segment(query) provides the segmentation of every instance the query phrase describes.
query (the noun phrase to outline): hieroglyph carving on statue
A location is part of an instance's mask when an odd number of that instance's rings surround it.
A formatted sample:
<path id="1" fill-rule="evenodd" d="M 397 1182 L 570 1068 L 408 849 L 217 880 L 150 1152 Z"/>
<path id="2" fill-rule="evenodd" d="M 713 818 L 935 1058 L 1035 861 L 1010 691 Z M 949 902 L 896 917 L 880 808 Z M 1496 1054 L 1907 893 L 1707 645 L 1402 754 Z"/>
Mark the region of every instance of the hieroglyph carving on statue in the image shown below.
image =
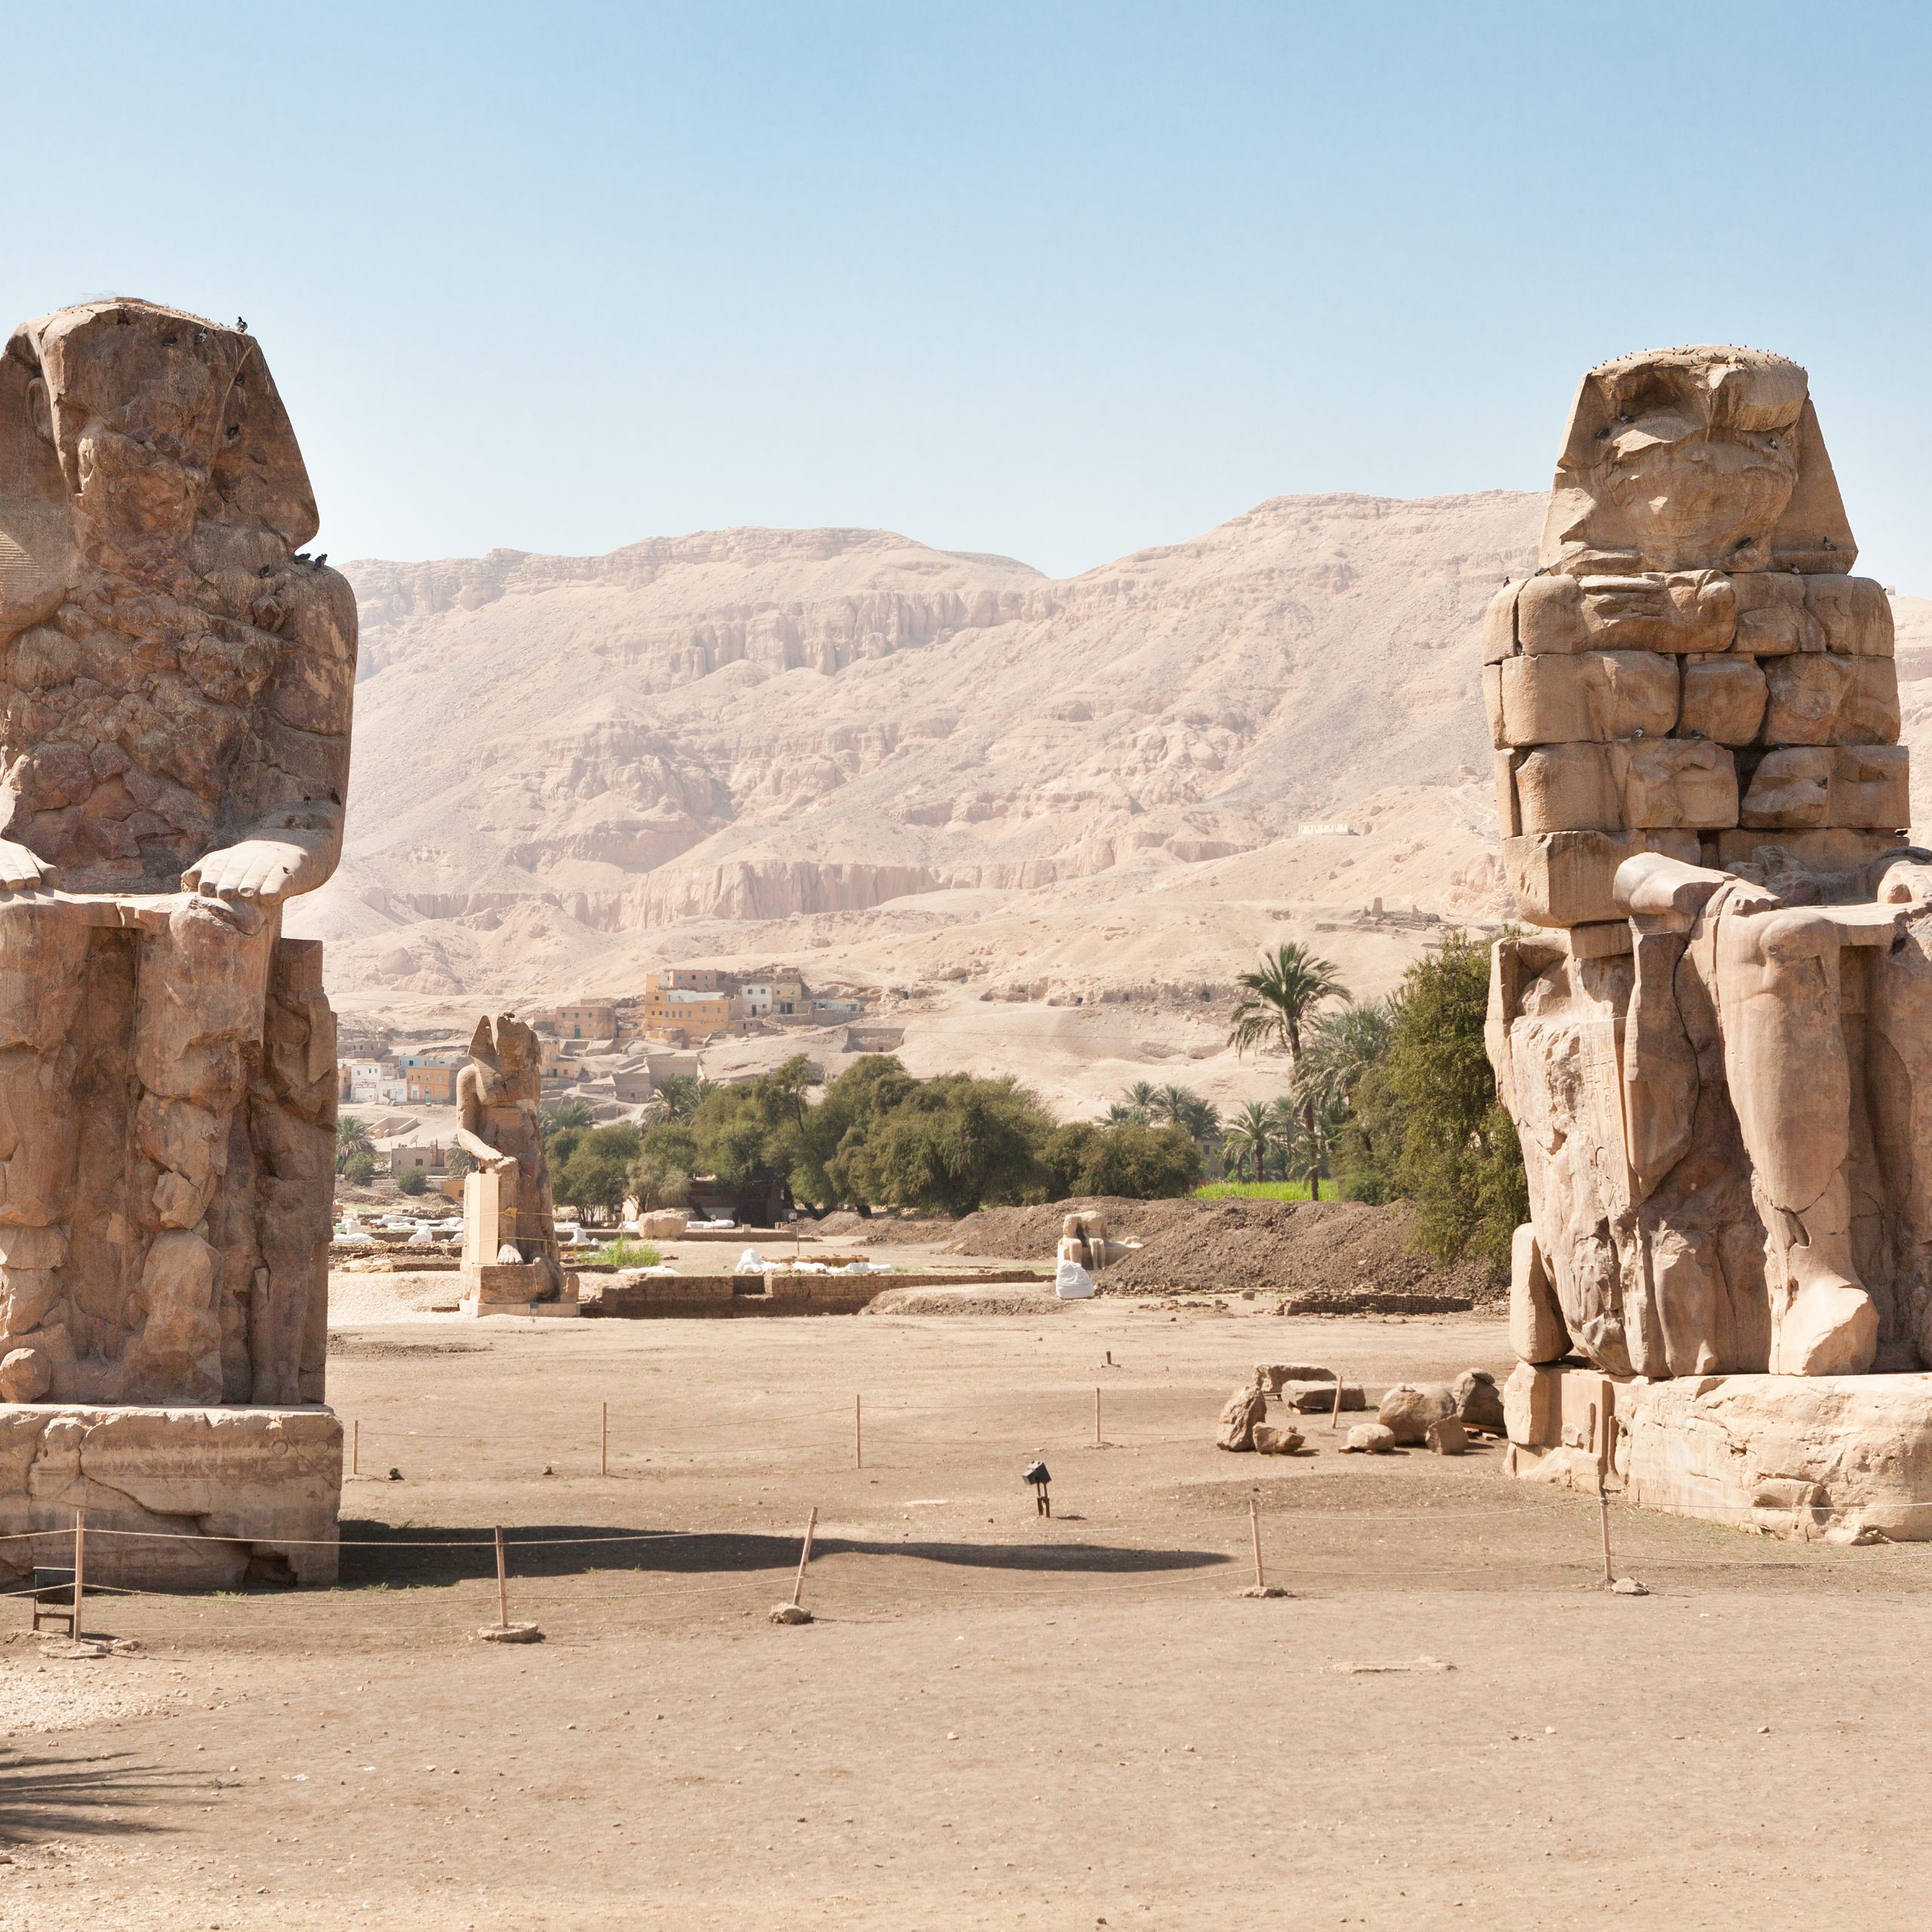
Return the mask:
<path id="1" fill-rule="evenodd" d="M 1585 377 L 1566 433 L 1536 575 L 1499 592 L 1485 620 L 1484 666 L 1507 868 L 1523 918 L 1544 931 L 1504 938 L 1495 948 L 1487 1038 L 1501 1092 L 1522 1140 L 1533 1219 L 1514 1244 L 1512 1339 L 1526 1361 L 1552 1361 L 1572 1349 L 1611 1374 L 1672 1376 L 1750 1370 L 1817 1375 L 1932 1364 L 1932 960 L 1927 955 L 1932 855 L 1906 845 L 1907 753 L 1900 745 L 1890 602 L 1878 584 L 1848 574 L 1857 552 L 1801 368 L 1761 351 L 1697 347 L 1623 357 Z"/>
<path id="2" fill-rule="evenodd" d="M 293 1403 L 321 1399 L 335 1116 L 334 1034 L 316 944 L 281 937 L 281 903 L 323 883 L 337 862 L 346 781 L 356 638 L 354 598 L 345 580 L 301 553 L 318 521 L 297 442 L 258 346 L 248 334 L 140 301 L 111 300 L 66 309 L 17 330 L 0 357 L 0 1346 L 13 1371 L 0 1395 L 96 1401 Z"/>

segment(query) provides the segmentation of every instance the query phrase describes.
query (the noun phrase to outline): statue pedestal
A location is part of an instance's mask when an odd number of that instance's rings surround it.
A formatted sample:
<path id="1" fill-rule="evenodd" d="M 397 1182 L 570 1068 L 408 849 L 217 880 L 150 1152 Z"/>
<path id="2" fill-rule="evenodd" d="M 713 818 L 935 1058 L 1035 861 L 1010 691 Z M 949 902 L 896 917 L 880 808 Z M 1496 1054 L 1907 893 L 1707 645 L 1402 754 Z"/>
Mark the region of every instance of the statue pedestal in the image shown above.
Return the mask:
<path id="1" fill-rule="evenodd" d="M 331 1586 L 337 1580 L 339 1500 L 343 1471 L 343 1427 L 325 1406 L 138 1407 L 63 1404 L 0 1404 L 0 1537 L 35 1532 L 29 1540 L 0 1541 L 0 1585 L 17 1586 L 34 1565 L 71 1566 L 75 1509 L 86 1510 L 88 1581 L 146 1589 L 233 1589 L 250 1581 Z"/>
<path id="2" fill-rule="evenodd" d="M 1610 1377 L 1583 1365 L 1519 1364 L 1504 1391 L 1510 1474 L 1593 1493 L 1598 1485 L 1601 1427 L 1592 1436 L 1592 1410 L 1614 1417 L 1606 1486 L 1631 1503 L 1792 1540 L 1853 1543 L 1875 1531 L 1892 1540 L 1932 1540 L 1932 1373 L 1809 1377 L 1749 1374 L 1685 1377 L 1656 1382 Z"/>
<path id="3" fill-rule="evenodd" d="M 580 1314 L 576 1275 L 565 1272 L 561 1294 L 553 1290 L 552 1274 L 543 1263 L 475 1264 L 466 1260 L 461 1268 L 462 1312 L 468 1316 L 503 1314 L 573 1317 Z"/>

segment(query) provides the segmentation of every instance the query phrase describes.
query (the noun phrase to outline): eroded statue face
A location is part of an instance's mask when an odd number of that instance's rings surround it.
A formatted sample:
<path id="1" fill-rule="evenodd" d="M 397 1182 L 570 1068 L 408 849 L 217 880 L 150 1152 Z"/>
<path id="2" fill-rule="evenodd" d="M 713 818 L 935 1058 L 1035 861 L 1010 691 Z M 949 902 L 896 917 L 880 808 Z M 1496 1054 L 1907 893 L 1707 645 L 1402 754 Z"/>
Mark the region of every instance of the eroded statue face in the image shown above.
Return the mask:
<path id="1" fill-rule="evenodd" d="M 1598 366 L 1580 385 L 1560 454 L 1539 560 L 1544 568 L 1577 575 L 1665 573 L 1687 570 L 1848 571 L 1857 555 L 1801 366 L 1767 352 L 1720 346 L 1641 352 Z"/>
<path id="2" fill-rule="evenodd" d="M 1714 566 L 1766 537 L 1789 506 L 1798 474 L 1799 420 L 1804 398 L 1803 374 L 1730 365 L 1674 366 L 1666 364 L 1646 367 L 1612 389 L 1615 419 L 1599 426 L 1595 435 L 1604 448 L 1601 488 L 1623 514 L 1638 546 L 1669 568 Z"/>

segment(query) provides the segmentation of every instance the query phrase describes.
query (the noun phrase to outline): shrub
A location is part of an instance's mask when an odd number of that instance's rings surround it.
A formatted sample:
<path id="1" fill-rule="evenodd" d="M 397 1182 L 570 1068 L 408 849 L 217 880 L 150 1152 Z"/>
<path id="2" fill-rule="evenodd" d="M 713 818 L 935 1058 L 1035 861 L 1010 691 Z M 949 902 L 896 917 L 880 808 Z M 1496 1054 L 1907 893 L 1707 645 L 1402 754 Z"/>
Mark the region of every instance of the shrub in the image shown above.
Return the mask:
<path id="1" fill-rule="evenodd" d="M 422 1170 L 409 1170 L 398 1177 L 397 1185 L 404 1195 L 420 1196 L 426 1192 L 427 1186 L 427 1175 Z"/>

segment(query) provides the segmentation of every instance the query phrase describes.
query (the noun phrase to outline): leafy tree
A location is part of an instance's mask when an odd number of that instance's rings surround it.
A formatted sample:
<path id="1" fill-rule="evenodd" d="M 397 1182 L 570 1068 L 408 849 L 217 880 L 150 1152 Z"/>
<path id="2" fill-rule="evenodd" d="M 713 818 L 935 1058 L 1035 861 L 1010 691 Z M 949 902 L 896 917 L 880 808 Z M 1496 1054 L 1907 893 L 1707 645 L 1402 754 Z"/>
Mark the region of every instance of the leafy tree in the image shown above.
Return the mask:
<path id="1" fill-rule="evenodd" d="M 354 1185 L 365 1186 L 371 1183 L 375 1174 L 374 1156 L 366 1146 L 352 1149 L 343 1160 L 339 1170 L 343 1177 Z"/>
<path id="2" fill-rule="evenodd" d="M 1512 1230 L 1527 1217 L 1527 1198 L 1519 1144 L 1512 1124 L 1498 1100 L 1482 1035 L 1488 989 L 1490 944 L 1452 928 L 1437 948 L 1409 968 L 1401 988 L 1387 1058 L 1387 1091 L 1403 1121 L 1395 1175 L 1401 1192 L 1417 1202 L 1420 1241 L 1439 1260 L 1480 1255 L 1500 1271 L 1507 1268 Z"/>
<path id="3" fill-rule="evenodd" d="M 1124 1091 L 1122 1098 L 1125 1104 L 1144 1118 L 1149 1117 L 1155 1108 L 1156 1091 L 1152 1084 L 1144 1080 L 1134 1082 Z"/>
<path id="4" fill-rule="evenodd" d="M 1117 1101 L 1109 1106 L 1105 1120 L 1108 1124 L 1146 1126 L 1149 1124 L 1148 1117 L 1144 1109 L 1124 1102 Z"/>
<path id="5" fill-rule="evenodd" d="M 1143 1199 L 1185 1196 L 1199 1183 L 1202 1170 L 1201 1149 L 1184 1131 L 1171 1125 L 1152 1128 L 1143 1123 L 1075 1124 L 1058 1128 L 1047 1141 L 1042 1158 L 1051 1198 L 1098 1195 Z"/>
<path id="6" fill-rule="evenodd" d="M 639 1155 L 632 1169 L 631 1183 L 644 1208 L 681 1208 L 689 1205 L 691 1177 L 698 1170 L 699 1161 L 696 1139 L 688 1126 L 671 1119 L 660 1119 L 645 1127 L 640 1135 Z"/>
<path id="7" fill-rule="evenodd" d="M 951 1073 L 918 1083 L 898 1103 L 872 1119 L 861 1144 L 848 1151 L 841 1143 L 841 1160 L 860 1199 L 962 1214 L 983 1205 L 1012 1204 L 1044 1198 L 1038 1157 L 1054 1124 L 1034 1096 L 1008 1076 L 992 1080 Z"/>
<path id="8" fill-rule="evenodd" d="M 404 1195 L 414 1197 L 423 1195 L 427 1189 L 427 1177 L 423 1171 L 412 1169 L 405 1171 L 398 1177 L 397 1184 L 399 1189 Z"/>
<path id="9" fill-rule="evenodd" d="M 1246 990 L 1231 1014 L 1229 1043 L 1241 1055 L 1251 1049 L 1276 1046 L 1285 1050 L 1297 1068 L 1302 1055 L 1303 1030 L 1310 1026 L 1320 1005 L 1331 999 L 1346 1003 L 1352 998 L 1334 965 L 1295 941 L 1281 943 L 1272 958 L 1265 955 L 1257 971 L 1237 976 L 1237 984 Z M 1317 1143 L 1316 1103 L 1311 1096 L 1300 1101 L 1305 1144 L 1312 1149 Z M 1321 1167 L 1318 1159 L 1309 1170 L 1311 1197 L 1318 1196 Z"/>
<path id="10" fill-rule="evenodd" d="M 446 1160 L 446 1169 L 450 1174 L 460 1177 L 466 1176 L 475 1169 L 477 1164 L 474 1158 L 466 1149 L 460 1145 L 453 1145 L 448 1151 Z"/>
<path id="11" fill-rule="evenodd" d="M 629 1186 L 632 1172 L 642 1150 L 638 1128 L 629 1122 L 619 1122 L 585 1131 L 565 1130 L 577 1137 L 561 1165 L 552 1171 L 552 1190 L 556 1198 L 578 1208 L 611 1212 L 620 1208 Z"/>

